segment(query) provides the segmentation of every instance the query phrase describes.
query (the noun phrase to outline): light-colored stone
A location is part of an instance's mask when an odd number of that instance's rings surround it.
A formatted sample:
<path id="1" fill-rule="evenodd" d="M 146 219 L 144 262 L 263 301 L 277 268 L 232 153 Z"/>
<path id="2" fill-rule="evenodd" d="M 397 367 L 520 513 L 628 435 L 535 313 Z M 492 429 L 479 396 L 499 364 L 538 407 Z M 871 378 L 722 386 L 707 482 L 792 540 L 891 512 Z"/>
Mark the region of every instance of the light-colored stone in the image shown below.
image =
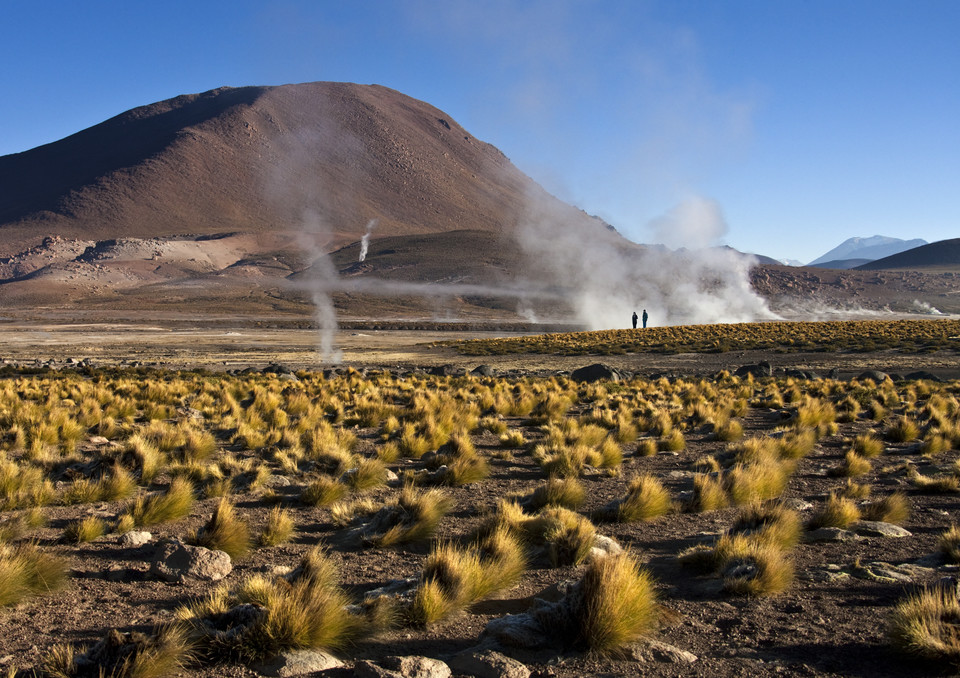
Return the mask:
<path id="1" fill-rule="evenodd" d="M 650 652 L 655 660 L 664 663 L 691 664 L 697 661 L 698 657 L 690 652 L 664 642 L 653 640 L 647 640 L 646 644 Z"/>
<path id="2" fill-rule="evenodd" d="M 476 652 L 468 651 L 457 655 L 451 660 L 450 665 L 456 673 L 479 678 L 529 678 L 530 670 L 522 663 L 517 660 L 492 650 L 487 650 L 482 652 Z"/>
<path id="3" fill-rule="evenodd" d="M 345 667 L 344 663 L 335 657 L 325 652 L 312 650 L 291 650 L 283 653 L 255 668 L 258 672 L 264 675 L 283 678 L 304 675 L 324 670 Z"/>
<path id="4" fill-rule="evenodd" d="M 527 648 L 539 648 L 547 646 L 551 640 L 546 636 L 541 625 L 529 614 L 518 614 L 494 618 L 489 621 L 482 635 L 508 647 Z"/>
<path id="5" fill-rule="evenodd" d="M 202 581 L 211 582 L 220 580 L 229 574 L 233 567 L 228 553 L 185 544 L 175 540 L 161 545 L 151 563 L 150 574 L 169 582 L 182 583 L 188 581 Z"/>
<path id="6" fill-rule="evenodd" d="M 804 541 L 809 542 L 843 542 L 857 540 L 859 536 L 850 531 L 834 527 L 823 527 L 807 532 L 804 536 Z"/>
<path id="7" fill-rule="evenodd" d="M 385 668 L 395 672 L 404 678 L 449 678 L 452 674 L 450 667 L 444 661 L 423 656 L 394 656 L 385 658 L 379 663 Z"/>
<path id="8" fill-rule="evenodd" d="M 149 543 L 152 539 L 152 535 L 150 532 L 133 530 L 125 533 L 118 538 L 118 543 L 122 546 L 133 548 L 139 547 Z"/>
<path id="9" fill-rule="evenodd" d="M 912 536 L 911 532 L 899 526 L 885 522 L 869 521 L 862 520 L 855 524 L 852 529 L 857 535 L 868 537 L 878 537 L 899 538 Z"/>

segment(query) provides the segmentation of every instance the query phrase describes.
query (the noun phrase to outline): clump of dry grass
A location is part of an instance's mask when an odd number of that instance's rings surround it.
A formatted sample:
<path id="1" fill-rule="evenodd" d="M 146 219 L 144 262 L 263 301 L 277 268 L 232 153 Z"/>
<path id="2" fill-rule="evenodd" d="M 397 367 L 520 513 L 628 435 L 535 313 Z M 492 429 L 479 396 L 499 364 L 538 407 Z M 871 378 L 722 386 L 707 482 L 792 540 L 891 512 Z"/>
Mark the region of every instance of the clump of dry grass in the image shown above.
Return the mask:
<path id="1" fill-rule="evenodd" d="M 899 525 L 906 521 L 910 514 L 910 505 L 906 495 L 901 492 L 894 492 L 879 499 L 869 502 L 861 507 L 861 517 L 866 520 L 884 522 Z"/>
<path id="2" fill-rule="evenodd" d="M 670 495 L 657 478 L 649 474 L 642 474 L 631 481 L 624 497 L 599 510 L 595 514 L 595 518 L 602 520 L 610 520 L 620 522 L 646 522 L 666 514 L 673 508 L 673 503 Z"/>
<path id="3" fill-rule="evenodd" d="M 195 500 L 193 487 L 189 480 L 182 478 L 173 478 L 166 492 L 137 497 L 130 506 L 128 512 L 132 519 L 134 525 L 139 527 L 148 526 L 179 519 L 189 515 Z"/>
<path id="4" fill-rule="evenodd" d="M 941 534 L 938 540 L 938 547 L 940 551 L 949 562 L 954 563 L 960 563 L 960 527 L 953 525 L 950 528 Z"/>
<path id="5" fill-rule="evenodd" d="M 957 626 L 960 622 L 960 603 L 954 591 L 938 587 L 924 589 L 900 602 L 894 609 L 889 621 L 888 636 L 893 645 L 902 651 L 928 659 L 955 663 L 960 661 L 960 637 L 957 633 Z"/>
<path id="6" fill-rule="evenodd" d="M 300 502 L 307 505 L 320 507 L 329 506 L 342 499 L 348 490 L 347 486 L 330 476 L 323 475 L 310 482 L 307 486 L 301 493 L 299 497 Z"/>
<path id="7" fill-rule="evenodd" d="M 225 552 L 235 561 L 243 558 L 249 553 L 252 543 L 249 527 L 246 521 L 237 516 L 234 505 L 227 498 L 222 498 L 211 517 L 204 527 L 188 536 L 187 541 L 191 544 Z"/>
<path id="8" fill-rule="evenodd" d="M 919 428 L 914 420 L 908 417 L 898 417 L 895 422 L 888 427 L 885 432 L 886 438 L 893 442 L 908 442 L 916 439 L 919 435 Z"/>
<path id="9" fill-rule="evenodd" d="M 653 580 L 649 573 L 641 567 L 630 553 L 626 552 L 595 560 L 590 564 L 581 581 L 579 603 L 573 611 L 572 627 L 578 632 L 574 642 L 596 652 L 608 654 L 638 639 L 655 628 L 658 614 Z"/>
<path id="10" fill-rule="evenodd" d="M 865 433 L 856 436 L 853 441 L 852 446 L 853 451 L 865 458 L 870 459 L 878 456 L 884 451 L 883 443 L 871 433 Z"/>
<path id="11" fill-rule="evenodd" d="M 575 510 L 584 502 L 585 492 L 582 484 L 576 477 L 571 478 L 550 478 L 533 492 L 529 500 L 529 505 L 534 511 L 549 506 L 562 507 Z"/>
<path id="12" fill-rule="evenodd" d="M 370 518 L 356 533 L 362 543 L 380 547 L 389 547 L 404 543 L 420 541 L 431 538 L 435 532 L 440 521 L 452 507 L 452 501 L 439 489 L 419 491 L 410 486 L 405 486 L 396 499 L 388 503 L 375 513 Z"/>
<path id="13" fill-rule="evenodd" d="M 861 514 L 859 508 L 851 499 L 831 493 L 825 503 L 810 519 L 807 524 L 808 529 L 817 529 L 823 527 L 829 527 L 846 528 L 861 519 Z"/>
<path id="14" fill-rule="evenodd" d="M 794 577 L 794 568 L 788 552 L 798 542 L 800 532 L 799 519 L 796 513 L 778 504 L 756 504 L 742 510 L 734 524 L 722 535 L 712 547 L 703 545 L 695 546 L 680 553 L 678 557 L 682 564 L 718 574 L 722 579 L 724 590 L 737 595 L 764 596 L 776 595 L 790 586 Z"/>
<path id="15" fill-rule="evenodd" d="M 718 510 L 730 506 L 730 499 L 719 475 L 705 474 L 695 474 L 693 481 L 693 496 L 685 508 L 688 512 L 702 512 Z"/>
<path id="16" fill-rule="evenodd" d="M 104 520 L 95 516 L 89 516 L 85 518 L 71 521 L 64 530 L 63 537 L 66 541 L 77 543 L 86 543 L 91 542 L 104 535 L 107 530 L 107 526 Z"/>
<path id="17" fill-rule="evenodd" d="M 503 527 L 488 535 L 478 546 L 461 548 L 449 543 L 436 546 L 424 565 L 419 586 L 407 612 L 408 617 L 414 624 L 427 625 L 435 623 L 498 591 L 511 587 L 518 581 L 526 566 L 523 550 L 518 539 Z"/>
<path id="18" fill-rule="evenodd" d="M 112 678 L 159 678 L 177 673 L 191 660 L 192 643 L 185 628 L 175 625 L 166 625 L 150 635 L 136 632 L 126 633 L 113 629 L 101 640 L 88 650 L 79 652 L 72 645 L 57 645 L 53 647 L 42 665 L 44 674 L 56 678 L 78 678 L 82 676 L 108 676 Z"/>
<path id="19" fill-rule="evenodd" d="M 12 605 L 32 596 L 56 590 L 62 586 L 67 576 L 67 565 L 65 561 L 40 549 L 35 543 L 26 542 L 13 547 L 0 544 L 0 607 Z"/>
<path id="20" fill-rule="evenodd" d="M 911 484 L 918 490 L 924 493 L 933 494 L 951 494 L 960 492 L 960 477 L 954 474 L 939 474 L 935 476 L 927 476 L 911 468 L 908 477 Z"/>
<path id="21" fill-rule="evenodd" d="M 867 474 L 873 469 L 869 460 L 858 455 L 853 449 L 846 451 L 843 461 L 828 471 L 829 475 L 835 477 L 846 477 L 850 478 L 857 477 Z"/>
<path id="22" fill-rule="evenodd" d="M 285 577 L 268 578 L 258 575 L 249 578 L 233 590 L 221 586 L 198 602 L 178 608 L 175 613 L 176 620 L 189 628 L 198 641 L 198 650 L 208 659 L 232 659 L 247 662 L 264 659 L 288 649 L 323 649 L 332 651 L 342 649 L 374 630 L 367 619 L 350 611 L 349 600 L 338 584 L 336 569 L 332 561 L 318 548 L 304 556 L 298 568 Z"/>
<path id="23" fill-rule="evenodd" d="M 259 542 L 261 546 L 276 546 L 288 542 L 294 535 L 296 531 L 295 523 L 289 511 L 279 506 L 275 506 L 268 515 L 267 522 L 259 538 Z"/>
<path id="24" fill-rule="evenodd" d="M 553 566 L 577 565 L 585 559 L 595 544 L 596 530 L 593 524 L 581 515 L 562 507 L 553 507 L 545 508 L 535 515 L 527 515 L 518 504 L 501 499 L 497 512 L 482 523 L 477 533 L 481 539 L 503 528 L 520 538 L 522 542 L 532 547 L 539 547 L 543 549 Z"/>
<path id="25" fill-rule="evenodd" d="M 747 536 L 761 542 L 770 543 L 785 549 L 793 548 L 799 540 L 801 532 L 800 520 L 798 514 L 779 503 L 751 505 L 741 510 L 732 526 L 728 530 L 727 534 L 734 535 Z"/>

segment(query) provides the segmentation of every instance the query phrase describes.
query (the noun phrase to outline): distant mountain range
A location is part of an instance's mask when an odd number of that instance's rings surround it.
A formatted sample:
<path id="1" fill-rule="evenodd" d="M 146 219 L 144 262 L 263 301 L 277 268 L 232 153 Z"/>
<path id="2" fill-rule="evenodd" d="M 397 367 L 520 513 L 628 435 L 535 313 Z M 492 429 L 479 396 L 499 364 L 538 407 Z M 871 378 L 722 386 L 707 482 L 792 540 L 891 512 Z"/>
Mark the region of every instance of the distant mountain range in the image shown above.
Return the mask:
<path id="1" fill-rule="evenodd" d="M 960 267 L 960 238 L 955 238 L 922 245 L 918 247 L 857 266 L 858 270 L 885 270 L 896 269 L 957 271 Z"/>
<path id="2" fill-rule="evenodd" d="M 904 240 L 896 238 L 877 235 L 868 238 L 856 237 L 850 238 L 818 258 L 812 261 L 807 265 L 828 268 L 853 268 L 868 261 L 872 261 L 886 257 L 927 244 L 927 241 L 920 239 Z M 850 260 L 861 260 L 854 264 L 844 264 Z"/>

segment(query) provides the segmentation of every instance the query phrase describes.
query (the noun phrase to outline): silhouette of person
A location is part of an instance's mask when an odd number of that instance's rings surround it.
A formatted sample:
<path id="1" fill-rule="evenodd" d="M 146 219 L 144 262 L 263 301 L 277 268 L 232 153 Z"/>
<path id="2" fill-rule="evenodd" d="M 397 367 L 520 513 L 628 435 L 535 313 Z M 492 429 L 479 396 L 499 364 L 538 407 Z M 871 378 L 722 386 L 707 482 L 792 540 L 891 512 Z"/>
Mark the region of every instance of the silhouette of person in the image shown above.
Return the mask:
<path id="1" fill-rule="evenodd" d="M 642 313 L 642 320 L 643 328 L 647 328 L 648 314 L 645 308 Z"/>
<path id="2" fill-rule="evenodd" d="M 635 311 L 634 311 L 632 315 L 632 323 L 633 329 L 637 329 L 638 316 Z"/>

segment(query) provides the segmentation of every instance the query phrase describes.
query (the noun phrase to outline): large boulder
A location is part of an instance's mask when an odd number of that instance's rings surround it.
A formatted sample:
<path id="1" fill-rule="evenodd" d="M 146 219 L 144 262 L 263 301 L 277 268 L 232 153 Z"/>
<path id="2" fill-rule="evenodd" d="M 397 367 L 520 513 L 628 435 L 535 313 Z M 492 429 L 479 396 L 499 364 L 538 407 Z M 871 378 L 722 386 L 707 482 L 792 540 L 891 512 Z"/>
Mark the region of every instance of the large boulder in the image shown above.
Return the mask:
<path id="1" fill-rule="evenodd" d="M 617 382 L 621 380 L 622 376 L 618 370 L 600 362 L 574 370 L 570 375 L 573 380 L 579 382 L 586 382 L 590 383 L 600 381 L 612 381 Z"/>
<path id="2" fill-rule="evenodd" d="M 155 554 L 150 566 L 150 573 L 165 581 L 177 583 L 192 582 L 215 582 L 225 577 L 232 571 L 232 563 L 229 555 L 225 552 L 191 545 L 176 540 L 163 543 Z"/>
<path id="3" fill-rule="evenodd" d="M 736 369 L 733 376 L 741 377 L 745 377 L 749 375 L 755 378 L 760 378 L 771 377 L 773 372 L 771 364 L 767 361 L 762 361 L 756 364 L 745 365 Z"/>

